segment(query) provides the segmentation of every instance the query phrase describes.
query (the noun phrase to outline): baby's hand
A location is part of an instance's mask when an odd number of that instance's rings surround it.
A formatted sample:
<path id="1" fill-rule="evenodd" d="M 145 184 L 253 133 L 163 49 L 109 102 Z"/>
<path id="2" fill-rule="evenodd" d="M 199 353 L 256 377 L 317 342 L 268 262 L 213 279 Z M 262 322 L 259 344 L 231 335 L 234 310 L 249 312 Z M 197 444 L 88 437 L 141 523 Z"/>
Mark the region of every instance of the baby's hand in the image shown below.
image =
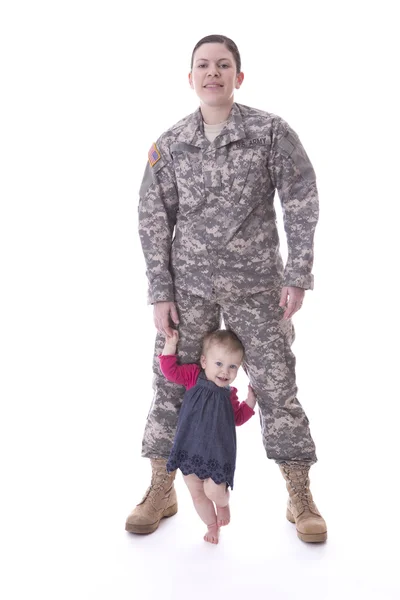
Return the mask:
<path id="1" fill-rule="evenodd" d="M 254 410 L 256 403 L 256 396 L 254 391 L 250 384 L 248 386 L 248 396 L 246 400 L 246 402 L 249 406 L 251 408 Z"/>
<path id="2" fill-rule="evenodd" d="M 175 354 L 176 352 L 177 345 L 179 340 L 179 335 L 177 330 L 173 328 L 171 337 L 166 337 L 164 348 L 162 354 L 165 355 Z"/>
<path id="3" fill-rule="evenodd" d="M 179 334 L 177 329 L 173 329 L 172 331 L 172 335 L 170 338 L 166 338 L 166 342 L 169 341 L 170 341 L 176 345 L 178 344 L 179 338 Z"/>

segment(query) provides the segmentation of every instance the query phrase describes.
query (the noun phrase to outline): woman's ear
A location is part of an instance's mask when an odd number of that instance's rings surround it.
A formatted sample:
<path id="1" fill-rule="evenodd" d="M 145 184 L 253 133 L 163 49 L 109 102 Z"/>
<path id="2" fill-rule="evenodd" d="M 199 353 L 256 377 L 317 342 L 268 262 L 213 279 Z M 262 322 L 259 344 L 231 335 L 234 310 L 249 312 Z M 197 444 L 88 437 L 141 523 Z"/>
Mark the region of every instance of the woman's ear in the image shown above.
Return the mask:
<path id="1" fill-rule="evenodd" d="M 235 87 L 237 89 L 239 89 L 241 86 L 243 82 L 244 78 L 244 73 L 242 72 L 240 72 L 237 76 Z"/>

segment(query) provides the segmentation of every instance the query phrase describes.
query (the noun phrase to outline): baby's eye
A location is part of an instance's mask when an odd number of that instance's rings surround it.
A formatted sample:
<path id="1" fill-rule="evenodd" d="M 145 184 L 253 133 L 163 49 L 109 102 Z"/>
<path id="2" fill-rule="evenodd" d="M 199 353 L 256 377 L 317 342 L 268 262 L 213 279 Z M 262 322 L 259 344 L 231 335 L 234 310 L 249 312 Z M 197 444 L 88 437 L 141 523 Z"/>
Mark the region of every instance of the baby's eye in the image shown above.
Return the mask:
<path id="1" fill-rule="evenodd" d="M 232 369 L 235 369 L 236 371 L 237 367 L 236 365 L 230 365 L 231 370 Z"/>
<path id="2" fill-rule="evenodd" d="M 219 368 L 220 367 L 222 366 L 222 362 L 218 361 L 217 360 L 216 364 Z"/>

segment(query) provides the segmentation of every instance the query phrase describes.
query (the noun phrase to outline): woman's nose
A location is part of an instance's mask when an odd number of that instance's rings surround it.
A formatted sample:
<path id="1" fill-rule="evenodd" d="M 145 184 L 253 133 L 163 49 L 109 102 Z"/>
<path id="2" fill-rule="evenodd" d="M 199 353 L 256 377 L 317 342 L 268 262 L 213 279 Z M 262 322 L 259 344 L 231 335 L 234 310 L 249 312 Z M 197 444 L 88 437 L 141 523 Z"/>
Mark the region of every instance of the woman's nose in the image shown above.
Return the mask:
<path id="1" fill-rule="evenodd" d="M 209 68 L 208 72 L 208 76 L 211 77 L 219 77 L 219 73 L 217 68 L 216 67 L 211 65 Z"/>

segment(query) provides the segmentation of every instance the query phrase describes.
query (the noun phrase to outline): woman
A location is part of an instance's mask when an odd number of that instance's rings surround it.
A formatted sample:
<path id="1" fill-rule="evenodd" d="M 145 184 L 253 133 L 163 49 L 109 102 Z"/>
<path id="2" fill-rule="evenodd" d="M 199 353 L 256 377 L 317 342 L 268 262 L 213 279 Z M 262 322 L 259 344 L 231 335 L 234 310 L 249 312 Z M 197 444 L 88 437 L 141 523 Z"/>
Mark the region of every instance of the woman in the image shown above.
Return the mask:
<path id="1" fill-rule="evenodd" d="M 154 397 L 148 417 L 143 442 L 143 456 L 151 458 L 153 477 L 145 497 L 127 518 L 126 530 L 136 533 L 150 533 L 157 528 L 161 519 L 177 512 L 176 494 L 173 485 L 174 474 L 168 474 L 165 467 L 171 448 L 184 389 L 165 380 L 160 371 L 157 356 L 162 352 L 165 336 L 172 336 L 173 326 L 179 327 L 179 355 L 182 363 L 194 363 L 200 358 L 202 336 L 220 327 L 221 321 L 238 336 L 246 350 L 244 364 L 259 405 L 263 440 L 268 457 L 277 462 L 286 481 L 289 494 L 286 518 L 295 523 L 298 535 L 303 541 L 319 542 L 327 539 L 326 524 L 315 506 L 309 487 L 308 469 L 317 460 L 307 418 L 296 396 L 295 359 L 290 349 L 294 334 L 291 318 L 301 307 L 306 289 L 312 289 L 313 239 L 318 216 L 318 196 L 313 168 L 295 132 L 278 116 L 234 103 L 234 91 L 243 84 L 239 52 L 233 41 L 223 36 L 209 36 L 199 41 L 193 51 L 189 83 L 200 99 L 200 108 L 167 131 L 152 145 L 140 192 L 139 230 L 149 280 L 149 303 L 154 304 L 154 320 L 158 331 L 154 360 Z M 275 189 L 281 200 L 288 245 L 288 261 L 284 269 L 280 253 L 274 206 Z"/>

